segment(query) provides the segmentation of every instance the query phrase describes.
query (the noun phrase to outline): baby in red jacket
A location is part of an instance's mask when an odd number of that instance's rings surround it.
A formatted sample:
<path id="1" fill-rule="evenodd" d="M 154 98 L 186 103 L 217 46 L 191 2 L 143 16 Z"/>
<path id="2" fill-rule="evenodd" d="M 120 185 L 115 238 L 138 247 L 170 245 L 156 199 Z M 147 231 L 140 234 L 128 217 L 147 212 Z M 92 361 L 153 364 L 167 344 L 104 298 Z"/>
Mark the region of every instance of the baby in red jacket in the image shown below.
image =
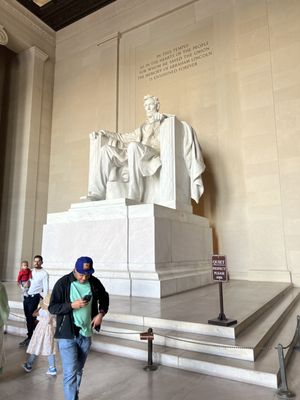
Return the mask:
<path id="1" fill-rule="evenodd" d="M 18 285 L 21 289 L 23 293 L 23 296 L 28 296 L 28 294 L 27 294 L 30 284 L 30 278 L 32 277 L 32 273 L 30 268 L 29 267 L 28 261 L 22 261 L 21 263 L 21 267 L 18 276 L 17 281 Z"/>

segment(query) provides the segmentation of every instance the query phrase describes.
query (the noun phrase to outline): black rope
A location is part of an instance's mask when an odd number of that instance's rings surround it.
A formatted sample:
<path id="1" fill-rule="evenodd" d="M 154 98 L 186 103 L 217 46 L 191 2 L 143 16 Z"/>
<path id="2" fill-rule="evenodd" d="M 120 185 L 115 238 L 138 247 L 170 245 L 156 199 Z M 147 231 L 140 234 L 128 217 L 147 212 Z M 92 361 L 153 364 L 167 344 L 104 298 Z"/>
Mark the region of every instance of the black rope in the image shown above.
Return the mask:
<path id="1" fill-rule="evenodd" d="M 173 336 L 166 335 L 159 333 L 153 332 L 153 334 L 163 338 L 174 340 L 181 342 L 192 344 L 200 345 L 204 345 L 212 347 L 228 349 L 254 350 L 256 347 L 239 346 L 231 345 L 224 345 L 213 343 L 202 341 L 184 339 Z M 128 332 L 116 331 L 107 330 L 102 328 L 102 334 L 106 333 L 110 334 L 119 335 L 139 335 L 142 331 L 132 331 Z M 262 347 L 258 347 L 258 349 L 263 350 L 267 350 L 275 348 L 277 351 L 278 347 L 268 346 L 264 346 Z M 295 340 L 295 336 L 288 345 L 281 347 L 285 350 L 292 346 Z M 10 312 L 10 315 L 17 317 L 25 321 L 26 318 L 21 315 Z"/>

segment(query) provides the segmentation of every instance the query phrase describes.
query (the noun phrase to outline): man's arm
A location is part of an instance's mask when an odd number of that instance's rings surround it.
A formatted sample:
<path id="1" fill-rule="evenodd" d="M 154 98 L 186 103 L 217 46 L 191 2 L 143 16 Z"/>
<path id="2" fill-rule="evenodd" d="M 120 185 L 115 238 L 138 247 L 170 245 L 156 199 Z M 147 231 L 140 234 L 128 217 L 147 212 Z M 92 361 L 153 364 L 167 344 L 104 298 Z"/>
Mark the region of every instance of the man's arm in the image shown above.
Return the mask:
<path id="1" fill-rule="evenodd" d="M 59 281 L 54 285 L 48 309 L 51 314 L 58 315 L 62 315 L 70 313 L 72 309 L 71 302 L 68 302 L 64 295 L 64 291 L 62 285 L 63 284 Z"/>
<path id="2" fill-rule="evenodd" d="M 109 295 L 106 291 L 100 280 L 97 279 L 95 282 L 98 307 L 98 313 L 92 320 L 92 327 L 97 330 L 99 330 L 104 316 L 107 312 L 109 307 Z"/>
<path id="3" fill-rule="evenodd" d="M 104 315 L 108 312 L 109 304 L 109 295 L 100 281 L 98 279 L 98 301 L 99 313 L 101 313 Z"/>

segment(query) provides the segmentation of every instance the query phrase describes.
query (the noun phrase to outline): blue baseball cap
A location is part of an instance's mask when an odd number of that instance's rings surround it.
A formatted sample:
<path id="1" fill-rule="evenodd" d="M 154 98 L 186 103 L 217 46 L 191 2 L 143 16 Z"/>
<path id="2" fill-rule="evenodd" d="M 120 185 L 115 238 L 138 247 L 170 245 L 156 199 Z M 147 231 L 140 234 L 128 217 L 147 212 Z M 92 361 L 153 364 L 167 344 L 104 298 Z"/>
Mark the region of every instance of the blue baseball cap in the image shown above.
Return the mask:
<path id="1" fill-rule="evenodd" d="M 85 275 L 90 275 L 94 273 L 95 272 L 93 268 L 93 260 L 89 257 L 85 256 L 81 256 L 83 257 L 78 258 L 75 264 L 75 268 L 78 273 Z"/>

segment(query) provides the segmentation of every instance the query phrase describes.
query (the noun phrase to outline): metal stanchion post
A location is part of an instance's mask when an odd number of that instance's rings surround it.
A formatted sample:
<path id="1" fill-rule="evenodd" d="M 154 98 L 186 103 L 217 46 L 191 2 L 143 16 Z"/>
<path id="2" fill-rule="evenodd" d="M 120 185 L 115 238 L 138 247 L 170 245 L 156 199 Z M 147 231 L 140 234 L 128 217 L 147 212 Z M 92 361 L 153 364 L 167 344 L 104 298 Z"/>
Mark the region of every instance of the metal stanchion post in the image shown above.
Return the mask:
<path id="1" fill-rule="evenodd" d="M 297 341 L 294 347 L 295 350 L 300 351 L 300 317 L 298 314 L 297 319 L 297 326 L 296 331 Z"/>
<path id="2" fill-rule="evenodd" d="M 291 391 L 288 389 L 286 375 L 285 363 L 283 351 L 283 346 L 279 343 L 277 348 L 278 352 L 280 370 L 280 376 L 281 378 L 280 387 L 277 391 L 277 396 L 281 399 L 290 399 L 295 398 L 295 394 Z"/>
<path id="3" fill-rule="evenodd" d="M 153 371 L 157 369 L 158 368 L 157 365 L 153 364 L 153 344 L 154 336 L 152 328 L 149 328 L 146 334 L 142 334 L 141 333 L 141 338 L 142 340 L 147 339 L 148 343 L 148 363 L 144 368 L 144 370 L 149 371 Z"/>

